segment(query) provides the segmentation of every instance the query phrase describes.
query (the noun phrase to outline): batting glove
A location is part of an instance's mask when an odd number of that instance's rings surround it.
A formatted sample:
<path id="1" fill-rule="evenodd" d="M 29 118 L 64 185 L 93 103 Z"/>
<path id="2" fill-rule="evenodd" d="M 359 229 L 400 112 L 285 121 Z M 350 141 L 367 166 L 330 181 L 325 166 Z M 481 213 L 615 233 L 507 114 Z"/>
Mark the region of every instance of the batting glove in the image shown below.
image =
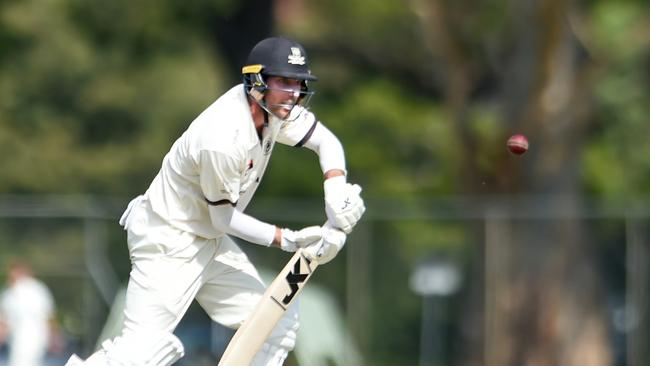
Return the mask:
<path id="1" fill-rule="evenodd" d="M 334 227 L 338 228 L 349 234 L 362 216 L 365 211 L 365 206 L 363 200 L 360 195 L 361 189 L 360 185 L 346 183 L 345 176 L 338 176 L 324 180 L 325 205 L 325 209 L 328 220 L 332 223 Z"/>
<path id="2" fill-rule="evenodd" d="M 310 226 L 297 231 L 295 231 L 288 229 L 281 229 L 282 236 L 281 249 L 288 252 L 294 252 L 299 248 L 303 248 L 315 245 L 321 245 L 323 238 L 323 229 L 319 226 Z"/>
<path id="3" fill-rule="evenodd" d="M 322 226 L 323 238 L 322 243 L 317 243 L 304 248 L 307 255 L 316 260 L 320 264 L 325 264 L 335 258 L 338 253 L 344 246 L 347 236 L 343 231 L 333 227 L 328 221 Z"/>

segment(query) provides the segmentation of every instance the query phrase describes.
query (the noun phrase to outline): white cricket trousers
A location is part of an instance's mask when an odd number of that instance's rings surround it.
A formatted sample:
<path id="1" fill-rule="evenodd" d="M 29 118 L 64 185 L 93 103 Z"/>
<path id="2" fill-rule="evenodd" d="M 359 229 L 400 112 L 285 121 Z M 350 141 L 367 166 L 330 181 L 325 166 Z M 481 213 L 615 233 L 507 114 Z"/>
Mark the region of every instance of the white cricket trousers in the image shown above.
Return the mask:
<path id="1" fill-rule="evenodd" d="M 126 295 L 124 328 L 121 336 L 114 340 L 109 350 L 99 350 L 107 353 L 108 365 L 150 365 L 150 359 L 165 359 L 155 365 L 170 364 L 182 356 L 182 344 L 180 351 L 163 342 L 161 346 L 146 346 L 153 342 L 140 340 L 172 333 L 194 298 L 214 321 L 230 328 L 238 328 L 253 310 L 265 290 L 265 286 L 255 268 L 244 253 L 227 235 L 210 240 L 180 231 L 168 225 L 150 209 L 147 200 L 142 198 L 135 206 L 127 219 L 126 225 L 132 267 Z M 298 317 L 296 309 L 289 309 L 274 330 L 254 360 L 253 365 L 280 366 L 294 346 L 298 327 Z M 166 353 L 177 352 L 177 357 L 166 357 Z"/>
<path id="2" fill-rule="evenodd" d="M 14 336 L 10 343 L 8 361 L 7 366 L 39 366 L 43 364 L 43 361 L 47 351 L 47 344 L 48 340 L 47 333 L 47 328 L 42 329 L 24 330 L 19 331 L 17 335 Z"/>

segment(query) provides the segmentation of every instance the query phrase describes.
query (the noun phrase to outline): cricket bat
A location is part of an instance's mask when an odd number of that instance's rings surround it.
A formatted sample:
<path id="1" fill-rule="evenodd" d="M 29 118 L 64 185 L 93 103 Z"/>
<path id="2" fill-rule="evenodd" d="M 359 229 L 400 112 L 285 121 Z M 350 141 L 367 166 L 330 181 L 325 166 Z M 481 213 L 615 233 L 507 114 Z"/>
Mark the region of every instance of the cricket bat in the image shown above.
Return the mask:
<path id="1" fill-rule="evenodd" d="M 250 365 L 255 356 L 260 349 L 275 326 L 305 285 L 318 265 L 317 261 L 311 259 L 304 254 L 303 249 L 299 249 L 292 257 L 287 264 L 268 287 L 253 312 L 237 331 L 232 338 L 217 366 L 241 366 Z"/>

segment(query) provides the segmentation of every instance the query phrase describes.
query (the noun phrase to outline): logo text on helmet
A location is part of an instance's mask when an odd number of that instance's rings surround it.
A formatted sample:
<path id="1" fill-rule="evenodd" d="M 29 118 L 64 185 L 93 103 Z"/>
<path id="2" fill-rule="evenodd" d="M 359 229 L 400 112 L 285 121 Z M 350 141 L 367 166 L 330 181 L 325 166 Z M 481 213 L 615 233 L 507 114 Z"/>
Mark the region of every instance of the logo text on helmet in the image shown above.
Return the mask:
<path id="1" fill-rule="evenodd" d="M 305 63 L 305 59 L 302 55 L 299 47 L 291 47 L 291 53 L 288 57 L 288 62 L 289 64 L 300 65 L 304 65 Z"/>

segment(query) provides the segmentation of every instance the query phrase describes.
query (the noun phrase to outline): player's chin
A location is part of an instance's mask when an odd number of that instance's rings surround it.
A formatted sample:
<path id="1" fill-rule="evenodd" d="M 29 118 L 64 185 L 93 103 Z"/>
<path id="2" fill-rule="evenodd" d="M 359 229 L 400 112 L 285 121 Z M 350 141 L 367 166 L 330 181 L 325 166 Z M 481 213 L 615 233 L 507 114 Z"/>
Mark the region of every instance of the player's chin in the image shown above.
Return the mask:
<path id="1" fill-rule="evenodd" d="M 292 105 L 284 104 L 280 104 L 282 105 L 278 105 L 272 110 L 275 115 L 279 118 L 283 120 L 287 118 L 290 114 L 294 106 Z"/>

